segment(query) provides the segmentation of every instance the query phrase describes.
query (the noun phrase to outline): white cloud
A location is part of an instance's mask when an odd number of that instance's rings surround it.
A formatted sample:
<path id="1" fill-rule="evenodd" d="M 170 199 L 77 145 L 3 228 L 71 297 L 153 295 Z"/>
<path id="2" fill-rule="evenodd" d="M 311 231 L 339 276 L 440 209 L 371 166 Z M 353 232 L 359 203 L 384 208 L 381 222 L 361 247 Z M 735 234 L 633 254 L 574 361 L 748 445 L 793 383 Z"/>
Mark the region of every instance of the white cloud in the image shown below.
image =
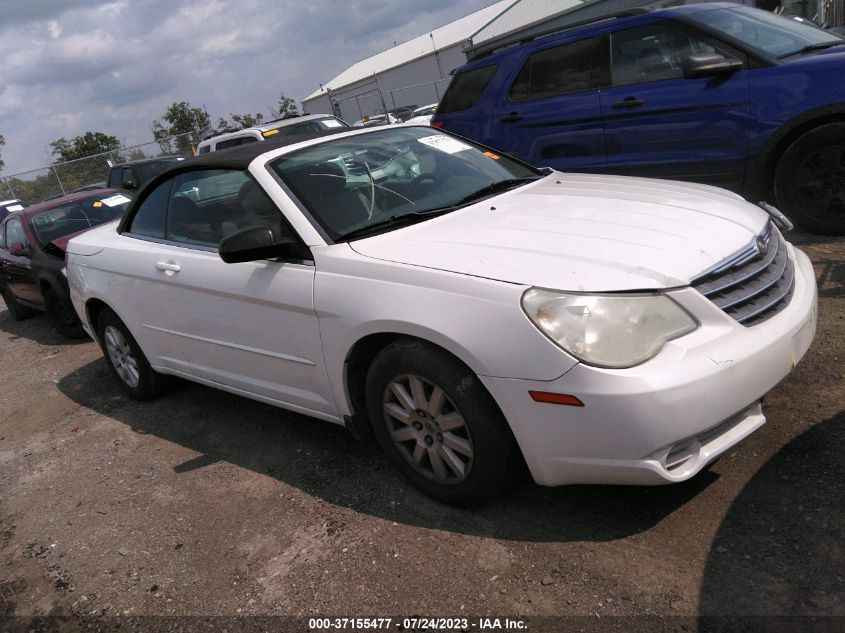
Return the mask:
<path id="1" fill-rule="evenodd" d="M 306 2 L 280 2 L 269 0 L 147 0 L 143 2 L 84 0 L 31 0 L 4 4 L 0 35 L 0 130 L 7 143 L 0 151 L 6 164 L 1 176 L 45 165 L 45 147 L 59 137 L 71 138 L 87 131 L 102 131 L 134 144 L 151 140 L 150 124 L 174 101 L 188 101 L 209 111 L 213 121 L 230 113 L 266 111 L 282 92 L 298 101 L 356 61 L 492 3 L 494 0 L 347 0 L 342 6 L 334 0 L 310 0 Z"/>

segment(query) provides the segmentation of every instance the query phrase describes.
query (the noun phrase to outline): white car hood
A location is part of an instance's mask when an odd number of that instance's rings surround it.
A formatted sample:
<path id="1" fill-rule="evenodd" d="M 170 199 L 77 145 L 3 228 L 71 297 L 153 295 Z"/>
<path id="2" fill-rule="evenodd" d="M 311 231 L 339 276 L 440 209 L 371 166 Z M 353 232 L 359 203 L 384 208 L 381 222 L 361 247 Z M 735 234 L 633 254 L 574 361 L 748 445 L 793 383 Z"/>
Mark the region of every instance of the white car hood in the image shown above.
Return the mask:
<path id="1" fill-rule="evenodd" d="M 764 229 L 769 215 L 735 194 L 709 186 L 630 177 L 554 173 L 539 181 L 448 214 L 404 228 L 350 243 L 353 250 L 368 257 L 521 284 L 574 291 L 610 291 L 666 288 L 686 285 L 697 275 L 748 245 Z"/>

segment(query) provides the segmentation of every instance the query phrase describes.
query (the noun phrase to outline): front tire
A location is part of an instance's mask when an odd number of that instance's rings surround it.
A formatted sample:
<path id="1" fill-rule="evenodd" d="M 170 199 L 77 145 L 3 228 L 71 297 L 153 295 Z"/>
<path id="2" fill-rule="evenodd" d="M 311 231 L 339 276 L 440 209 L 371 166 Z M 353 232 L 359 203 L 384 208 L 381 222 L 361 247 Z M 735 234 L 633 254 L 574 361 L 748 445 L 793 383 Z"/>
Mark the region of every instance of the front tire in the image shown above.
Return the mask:
<path id="1" fill-rule="evenodd" d="M 53 327 L 65 337 L 73 339 L 83 338 L 86 334 L 78 317 L 73 307 L 66 301 L 61 298 L 52 288 L 48 288 L 44 293 L 44 302 Z"/>
<path id="2" fill-rule="evenodd" d="M 845 234 L 845 123 L 833 123 L 820 126 L 802 135 L 787 148 L 776 167 L 774 177 L 775 198 L 783 211 L 804 229 L 819 234 L 838 235 Z"/>
<path id="3" fill-rule="evenodd" d="M 2 294 L 7 309 L 15 321 L 21 321 L 34 316 L 36 311 L 19 303 L 11 296 L 11 292 L 8 288 L 0 289 L 0 294 Z"/>
<path id="4" fill-rule="evenodd" d="M 122 388 L 133 398 L 139 400 L 150 400 L 165 392 L 167 385 L 167 377 L 154 371 L 132 335 L 115 313 L 106 309 L 100 315 L 97 321 L 97 332 L 107 363 L 119 381 Z"/>
<path id="5" fill-rule="evenodd" d="M 367 374 L 366 389 L 368 412 L 375 436 L 391 460 L 410 482 L 432 497 L 448 504 L 467 506 L 479 505 L 492 497 L 505 493 L 515 481 L 520 461 L 518 448 L 498 407 L 474 373 L 443 350 L 415 339 L 400 339 L 387 347 L 376 356 Z"/>

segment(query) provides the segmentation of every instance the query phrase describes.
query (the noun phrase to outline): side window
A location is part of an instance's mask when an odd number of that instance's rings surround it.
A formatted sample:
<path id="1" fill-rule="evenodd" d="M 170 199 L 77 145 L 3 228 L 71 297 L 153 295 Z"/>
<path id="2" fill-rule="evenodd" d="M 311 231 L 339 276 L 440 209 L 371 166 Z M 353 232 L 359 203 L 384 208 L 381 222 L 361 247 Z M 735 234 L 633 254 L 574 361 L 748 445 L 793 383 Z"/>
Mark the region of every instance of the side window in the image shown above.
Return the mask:
<path id="1" fill-rule="evenodd" d="M 229 149 L 227 148 L 235 147 L 241 144 L 243 139 L 240 137 L 235 137 L 237 138 L 228 139 L 217 143 L 216 148 L 218 150 Z"/>
<path id="2" fill-rule="evenodd" d="M 158 185 L 144 200 L 133 218 L 128 231 L 134 234 L 162 239 L 165 239 L 165 223 L 168 197 L 173 180 L 168 180 Z"/>
<path id="3" fill-rule="evenodd" d="M 5 236 L 6 232 L 5 227 L 6 226 L 0 225 L 0 249 L 7 249 L 6 237 Z"/>
<path id="4" fill-rule="evenodd" d="M 241 139 L 241 143 L 239 144 L 243 145 L 252 143 L 260 141 L 259 140 L 259 139 L 253 136 L 248 136 Z"/>
<path id="5" fill-rule="evenodd" d="M 524 101 L 589 90 L 608 85 L 607 37 L 598 37 L 559 46 L 534 53 L 525 63 L 511 89 L 509 97 L 511 101 Z"/>
<path id="6" fill-rule="evenodd" d="M 19 219 L 12 219 L 7 222 L 6 229 L 6 237 L 7 243 L 10 247 L 15 244 L 23 244 L 24 246 L 28 246 L 28 241 L 22 225 Z"/>
<path id="7" fill-rule="evenodd" d="M 277 237 L 292 237 L 293 233 L 287 226 L 281 213 L 269 197 L 249 176 L 246 171 L 217 169 L 186 172 L 176 176 L 168 208 L 166 240 L 192 245 L 216 247 L 222 238 L 237 231 L 253 226 L 269 226 Z"/>
<path id="8" fill-rule="evenodd" d="M 198 154 L 202 154 L 209 153 L 210 151 L 210 145 L 205 145 L 207 146 L 200 147 L 198 153 Z"/>
<path id="9" fill-rule="evenodd" d="M 451 112 L 466 110 L 476 103 L 498 69 L 496 64 L 475 69 L 455 75 L 450 84 L 439 106 L 439 114 L 445 114 Z"/>
<path id="10" fill-rule="evenodd" d="M 690 55 L 717 52 L 714 46 L 703 40 L 671 25 L 658 23 L 614 33 L 611 37 L 611 68 L 613 85 L 621 85 L 683 78 L 683 63 Z"/>

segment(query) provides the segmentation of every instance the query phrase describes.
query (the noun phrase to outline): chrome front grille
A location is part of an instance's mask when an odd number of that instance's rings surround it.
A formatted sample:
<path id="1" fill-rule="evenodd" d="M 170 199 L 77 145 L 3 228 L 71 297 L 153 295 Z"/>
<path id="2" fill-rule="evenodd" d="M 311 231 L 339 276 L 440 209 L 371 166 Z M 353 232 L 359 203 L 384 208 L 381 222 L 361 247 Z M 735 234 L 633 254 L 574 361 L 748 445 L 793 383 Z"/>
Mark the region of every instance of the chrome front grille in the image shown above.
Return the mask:
<path id="1" fill-rule="evenodd" d="M 778 231 L 769 223 L 766 229 L 750 246 L 693 280 L 692 286 L 739 323 L 749 327 L 759 324 L 775 315 L 788 305 L 794 289 L 794 264 L 789 258 L 785 242 Z"/>

